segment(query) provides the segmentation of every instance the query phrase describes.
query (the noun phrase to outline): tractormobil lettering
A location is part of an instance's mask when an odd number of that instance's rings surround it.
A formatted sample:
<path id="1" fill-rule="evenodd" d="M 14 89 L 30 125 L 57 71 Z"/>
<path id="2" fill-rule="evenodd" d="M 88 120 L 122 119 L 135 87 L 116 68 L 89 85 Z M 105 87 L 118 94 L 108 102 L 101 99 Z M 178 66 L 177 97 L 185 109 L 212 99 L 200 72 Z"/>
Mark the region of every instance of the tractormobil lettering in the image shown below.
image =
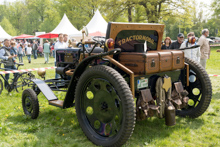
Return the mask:
<path id="1" fill-rule="evenodd" d="M 133 35 L 124 39 L 119 40 L 118 43 L 120 45 L 121 45 L 134 40 L 144 40 L 152 44 L 154 44 L 154 40 L 151 38 L 147 36 L 141 35 Z"/>

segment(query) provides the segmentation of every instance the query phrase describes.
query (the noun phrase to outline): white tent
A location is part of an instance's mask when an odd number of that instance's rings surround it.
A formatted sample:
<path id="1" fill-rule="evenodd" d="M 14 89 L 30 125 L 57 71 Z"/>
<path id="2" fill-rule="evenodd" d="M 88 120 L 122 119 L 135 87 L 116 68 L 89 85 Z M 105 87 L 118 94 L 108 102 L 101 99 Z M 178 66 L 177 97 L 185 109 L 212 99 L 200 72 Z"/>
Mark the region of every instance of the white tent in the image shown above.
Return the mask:
<path id="1" fill-rule="evenodd" d="M 99 11 L 100 10 L 97 10 L 94 15 L 92 19 L 90 21 L 86 26 L 90 35 L 90 33 L 100 32 L 105 34 L 107 29 L 107 23 L 102 16 Z"/>
<path id="2" fill-rule="evenodd" d="M 0 25 L 0 41 L 3 41 L 5 39 L 11 39 L 13 37 L 11 36 L 6 32 L 5 31 Z"/>
<path id="3" fill-rule="evenodd" d="M 81 34 L 81 32 L 76 29 L 69 20 L 66 15 L 65 13 L 61 21 L 58 25 L 51 33 L 55 33 L 57 34 L 61 33 L 71 35 L 69 36 Z"/>

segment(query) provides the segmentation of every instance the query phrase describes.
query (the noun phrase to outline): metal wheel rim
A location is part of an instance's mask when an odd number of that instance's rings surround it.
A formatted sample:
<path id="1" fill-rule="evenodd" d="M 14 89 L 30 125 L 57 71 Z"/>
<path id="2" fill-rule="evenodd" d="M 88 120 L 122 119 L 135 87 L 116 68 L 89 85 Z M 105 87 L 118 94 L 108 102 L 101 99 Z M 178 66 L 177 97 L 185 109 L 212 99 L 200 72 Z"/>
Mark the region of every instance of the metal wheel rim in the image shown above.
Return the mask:
<path id="1" fill-rule="evenodd" d="M 196 73 L 195 72 L 191 70 L 189 74 L 189 78 L 191 76 L 195 78 L 195 81 L 193 81 L 189 82 L 189 87 L 188 85 L 187 90 L 190 93 L 188 94 L 189 100 L 187 109 L 191 109 L 196 107 L 200 102 L 202 98 L 204 90 L 203 92 L 203 90 L 204 88 L 201 81 L 198 77 Z"/>
<path id="2" fill-rule="evenodd" d="M 32 112 L 33 108 L 33 106 L 31 102 L 30 96 L 26 96 L 25 98 L 25 102 L 24 100 L 25 104 L 24 102 L 25 108 L 30 114 Z"/>
<path id="3" fill-rule="evenodd" d="M 106 137 L 114 137 L 121 128 L 122 122 L 122 105 L 121 100 L 118 95 L 117 92 L 109 81 L 102 78 L 89 78 L 85 83 L 81 93 L 81 100 L 80 104 L 82 109 L 81 110 L 83 116 L 86 122 L 92 130 L 96 132 L 98 135 Z"/>

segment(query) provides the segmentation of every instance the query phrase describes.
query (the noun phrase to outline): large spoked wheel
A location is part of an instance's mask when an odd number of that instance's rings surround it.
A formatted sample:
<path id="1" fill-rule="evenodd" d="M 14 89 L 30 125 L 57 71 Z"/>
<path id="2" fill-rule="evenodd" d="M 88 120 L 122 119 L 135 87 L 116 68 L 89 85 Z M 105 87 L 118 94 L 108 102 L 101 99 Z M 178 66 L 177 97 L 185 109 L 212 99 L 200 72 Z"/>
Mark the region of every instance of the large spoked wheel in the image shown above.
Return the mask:
<path id="1" fill-rule="evenodd" d="M 189 74 L 189 87 L 188 85 L 187 90 L 189 93 L 188 97 L 189 97 L 188 105 L 186 108 L 177 111 L 177 115 L 185 117 L 187 116 L 192 118 L 196 118 L 202 115 L 207 109 L 211 101 L 212 95 L 212 87 L 210 79 L 207 73 L 203 67 L 198 63 L 190 59 L 186 58 L 185 57 L 185 62 L 189 64 L 190 73 Z"/>
<path id="2" fill-rule="evenodd" d="M 0 95 L 2 93 L 3 89 L 3 83 L 1 79 L 0 80 Z"/>
<path id="3" fill-rule="evenodd" d="M 100 65 L 89 68 L 85 71 L 80 78 L 76 88 L 75 102 L 75 106 L 78 120 L 81 127 L 87 138 L 97 145 L 104 146 L 120 146 L 124 144 L 128 140 L 132 133 L 135 125 L 135 114 L 134 101 L 129 87 L 126 82 L 120 74 L 111 67 Z"/>
<path id="4" fill-rule="evenodd" d="M 33 91 L 35 90 L 30 89 L 26 89 L 23 91 L 22 98 L 22 102 L 23 110 L 26 115 L 31 117 L 32 119 L 36 119 L 38 117 L 39 113 L 39 105 L 37 96 L 35 92 Z"/>

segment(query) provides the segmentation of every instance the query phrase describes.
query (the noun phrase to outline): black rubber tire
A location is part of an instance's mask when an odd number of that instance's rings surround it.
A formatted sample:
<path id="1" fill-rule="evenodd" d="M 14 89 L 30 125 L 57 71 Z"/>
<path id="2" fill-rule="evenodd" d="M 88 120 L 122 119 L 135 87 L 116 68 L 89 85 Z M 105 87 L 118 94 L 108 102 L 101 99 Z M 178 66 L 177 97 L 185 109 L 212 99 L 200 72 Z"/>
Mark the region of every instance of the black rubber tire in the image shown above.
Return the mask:
<path id="1" fill-rule="evenodd" d="M 133 132 L 135 125 L 136 116 L 134 100 L 130 89 L 128 85 L 124 79 L 117 71 L 110 67 L 102 65 L 97 65 L 99 66 L 94 66 L 86 70 L 81 76 L 78 83 L 77 84 L 75 96 L 75 105 L 77 117 L 80 125 L 84 133 L 90 141 L 99 146 L 121 146 L 126 143 L 127 140 L 129 139 Z M 85 87 L 86 83 L 89 79 L 93 79 L 98 78 L 96 77 L 106 80 L 111 83 L 116 91 L 121 100 L 122 112 L 123 110 L 121 127 L 120 129 L 115 136 L 107 137 L 102 136 L 94 131 L 94 130 L 89 123 L 84 111 L 82 110 L 81 105 L 81 95 L 83 92 L 83 87 Z"/>
<path id="2" fill-rule="evenodd" d="M 201 91 L 200 92 L 202 95 L 200 99 L 198 104 L 197 105 L 193 107 L 189 107 L 181 110 L 177 110 L 177 115 L 183 117 L 197 118 L 198 117 L 202 115 L 207 109 L 211 101 L 212 97 L 212 88 L 211 81 L 205 69 L 198 63 L 188 58 L 185 58 L 185 62 L 189 64 L 189 69 L 193 70 L 196 74 L 196 81 L 199 81 L 199 87 L 201 87 Z M 190 93 L 192 94 L 191 89 L 189 88 L 190 86 L 186 88 L 189 93 L 189 97 L 191 100 Z"/>
<path id="3" fill-rule="evenodd" d="M 35 90 L 29 89 L 25 89 L 22 94 L 22 104 L 23 110 L 25 114 L 25 115 L 29 116 L 33 119 L 36 119 L 38 117 L 39 113 L 39 104 L 37 96 L 35 92 L 33 91 Z"/>
<path id="4" fill-rule="evenodd" d="M 3 90 L 3 83 L 1 79 L 0 77 L 0 96 Z"/>

